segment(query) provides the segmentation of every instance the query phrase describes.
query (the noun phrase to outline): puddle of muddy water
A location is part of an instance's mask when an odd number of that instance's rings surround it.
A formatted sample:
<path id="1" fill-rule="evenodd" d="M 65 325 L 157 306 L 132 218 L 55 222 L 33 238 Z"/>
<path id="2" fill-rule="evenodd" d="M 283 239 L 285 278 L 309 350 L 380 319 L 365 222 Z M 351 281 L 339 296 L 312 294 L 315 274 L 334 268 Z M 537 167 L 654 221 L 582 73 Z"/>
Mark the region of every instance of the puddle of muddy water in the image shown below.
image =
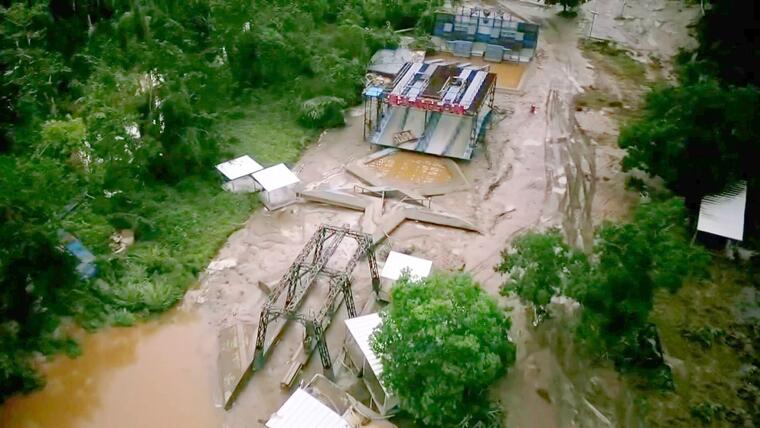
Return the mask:
<path id="1" fill-rule="evenodd" d="M 214 407 L 213 351 L 216 337 L 197 313 L 175 310 L 158 321 L 153 321 L 130 328 L 111 328 L 84 337 L 81 343 L 83 353 L 78 359 L 59 357 L 42 368 L 48 382 L 45 388 L 27 396 L 11 398 L 0 411 L 0 425 L 4 428 L 36 428 L 41 427 L 72 428 L 107 427 L 111 428 L 162 427 L 204 428 L 222 426 L 222 410 Z"/>
<path id="2" fill-rule="evenodd" d="M 438 158 L 422 154 L 409 152 L 398 152 L 370 162 L 368 165 L 376 170 L 385 178 L 406 183 L 421 184 L 441 184 L 450 182 L 454 176 L 444 161 Z"/>
<path id="3" fill-rule="evenodd" d="M 485 61 L 481 58 L 472 57 L 468 58 L 461 58 L 445 53 L 429 56 L 427 60 L 441 59 L 452 62 L 469 63 L 476 66 L 488 66 L 491 73 L 495 73 L 497 76 L 496 86 L 500 89 L 519 89 L 523 75 L 527 68 L 525 64 L 506 63 L 508 62 L 497 63 Z"/>

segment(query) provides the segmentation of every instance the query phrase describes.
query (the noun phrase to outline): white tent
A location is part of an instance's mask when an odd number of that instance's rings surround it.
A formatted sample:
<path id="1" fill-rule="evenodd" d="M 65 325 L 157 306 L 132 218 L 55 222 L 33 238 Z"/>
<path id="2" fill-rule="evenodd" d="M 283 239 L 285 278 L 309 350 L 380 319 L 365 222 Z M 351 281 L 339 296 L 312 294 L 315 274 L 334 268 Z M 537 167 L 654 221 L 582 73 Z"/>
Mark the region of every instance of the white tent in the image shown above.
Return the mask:
<path id="1" fill-rule="evenodd" d="M 293 393 L 277 412 L 272 415 L 265 425 L 268 428 L 350 428 L 347 421 L 316 398 L 303 389 L 299 388 Z"/>
<path id="2" fill-rule="evenodd" d="M 372 334 L 382 321 L 378 313 L 374 313 L 344 320 L 352 341 L 347 341 L 348 354 L 355 366 L 359 369 L 365 384 L 375 405 L 381 414 L 387 414 L 398 404 L 398 400 L 388 391 L 381 380 L 383 369 L 381 362 L 373 350 L 370 341 Z"/>
<path id="3" fill-rule="evenodd" d="M 746 182 L 742 182 L 720 195 L 713 195 L 704 197 L 701 202 L 697 230 L 728 238 L 739 241 L 743 239 L 746 198 L 747 193 Z"/>
<path id="4" fill-rule="evenodd" d="M 261 193 L 261 198 L 266 207 L 271 210 L 278 209 L 295 201 L 297 196 L 297 186 L 300 182 L 299 178 L 285 165 L 281 163 L 274 166 L 257 171 L 253 175 L 254 180 L 265 190 Z"/>
<path id="5" fill-rule="evenodd" d="M 399 279 L 404 271 L 408 270 L 411 279 L 417 280 L 429 276 L 432 268 L 432 261 L 411 256 L 402 253 L 391 251 L 384 265 L 380 276 L 394 281 Z"/>
<path id="6" fill-rule="evenodd" d="M 230 181 L 252 174 L 263 169 L 264 168 L 248 155 L 243 155 L 243 156 L 221 163 L 216 166 L 216 169 L 226 177 Z"/>

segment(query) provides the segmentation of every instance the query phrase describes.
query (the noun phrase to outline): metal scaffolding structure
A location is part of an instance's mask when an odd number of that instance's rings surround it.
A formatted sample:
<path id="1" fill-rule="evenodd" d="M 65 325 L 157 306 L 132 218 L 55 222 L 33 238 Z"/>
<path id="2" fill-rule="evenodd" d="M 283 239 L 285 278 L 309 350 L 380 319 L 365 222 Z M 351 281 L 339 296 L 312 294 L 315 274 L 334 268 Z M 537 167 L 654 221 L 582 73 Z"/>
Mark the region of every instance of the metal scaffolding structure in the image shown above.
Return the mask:
<path id="1" fill-rule="evenodd" d="M 357 315 L 351 287 L 351 274 L 361 258 L 366 256 L 368 263 L 374 292 L 379 291 L 380 281 L 371 236 L 363 233 L 352 231 L 347 227 L 338 227 L 322 225 L 306 244 L 287 272 L 269 294 L 260 315 L 253 362 L 257 369 L 263 366 L 274 339 L 267 343 L 267 331 L 270 323 L 279 318 L 286 320 L 294 320 L 304 325 L 307 335 L 307 349 L 317 348 L 324 369 L 331 369 L 331 359 L 324 335 L 343 297 L 349 317 L 353 317 Z M 310 287 L 321 275 L 329 280 L 328 292 L 317 315 L 299 313 L 300 304 Z M 343 270 L 335 270 L 328 267 L 329 261 L 345 238 L 353 239 L 358 246 Z M 277 305 L 284 293 L 285 305 Z"/>

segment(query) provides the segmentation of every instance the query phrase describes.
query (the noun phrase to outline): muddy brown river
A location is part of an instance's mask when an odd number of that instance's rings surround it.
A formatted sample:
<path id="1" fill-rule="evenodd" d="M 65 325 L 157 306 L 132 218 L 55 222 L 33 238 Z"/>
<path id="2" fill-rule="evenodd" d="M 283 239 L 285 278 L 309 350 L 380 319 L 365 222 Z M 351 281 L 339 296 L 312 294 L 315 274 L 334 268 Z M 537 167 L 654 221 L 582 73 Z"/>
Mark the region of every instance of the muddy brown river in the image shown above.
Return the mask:
<path id="1" fill-rule="evenodd" d="M 84 337 L 82 341 L 82 355 L 76 359 L 58 358 L 44 367 L 47 383 L 45 388 L 26 397 L 15 397 L 5 404 L 0 415 L 0 425 L 4 428 L 34 428 L 45 427 L 68 428 L 104 428 L 164 427 L 203 428 L 222 426 L 222 410 L 214 406 L 213 393 L 216 331 L 212 331 L 196 312 L 176 309 L 160 319 L 128 328 L 112 328 Z"/>

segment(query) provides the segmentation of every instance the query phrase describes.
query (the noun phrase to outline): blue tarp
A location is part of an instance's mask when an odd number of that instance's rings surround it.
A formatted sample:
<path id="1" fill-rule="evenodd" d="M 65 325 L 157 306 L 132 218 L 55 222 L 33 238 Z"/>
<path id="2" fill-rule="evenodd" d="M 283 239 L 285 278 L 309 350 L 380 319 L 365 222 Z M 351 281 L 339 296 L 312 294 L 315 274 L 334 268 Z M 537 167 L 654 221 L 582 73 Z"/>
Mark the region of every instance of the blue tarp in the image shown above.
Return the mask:
<path id="1" fill-rule="evenodd" d="M 84 246 L 82 242 L 75 238 L 73 238 L 64 244 L 65 249 L 80 261 L 75 270 L 84 278 L 91 278 L 95 276 L 97 272 L 95 264 L 96 257 Z"/>

